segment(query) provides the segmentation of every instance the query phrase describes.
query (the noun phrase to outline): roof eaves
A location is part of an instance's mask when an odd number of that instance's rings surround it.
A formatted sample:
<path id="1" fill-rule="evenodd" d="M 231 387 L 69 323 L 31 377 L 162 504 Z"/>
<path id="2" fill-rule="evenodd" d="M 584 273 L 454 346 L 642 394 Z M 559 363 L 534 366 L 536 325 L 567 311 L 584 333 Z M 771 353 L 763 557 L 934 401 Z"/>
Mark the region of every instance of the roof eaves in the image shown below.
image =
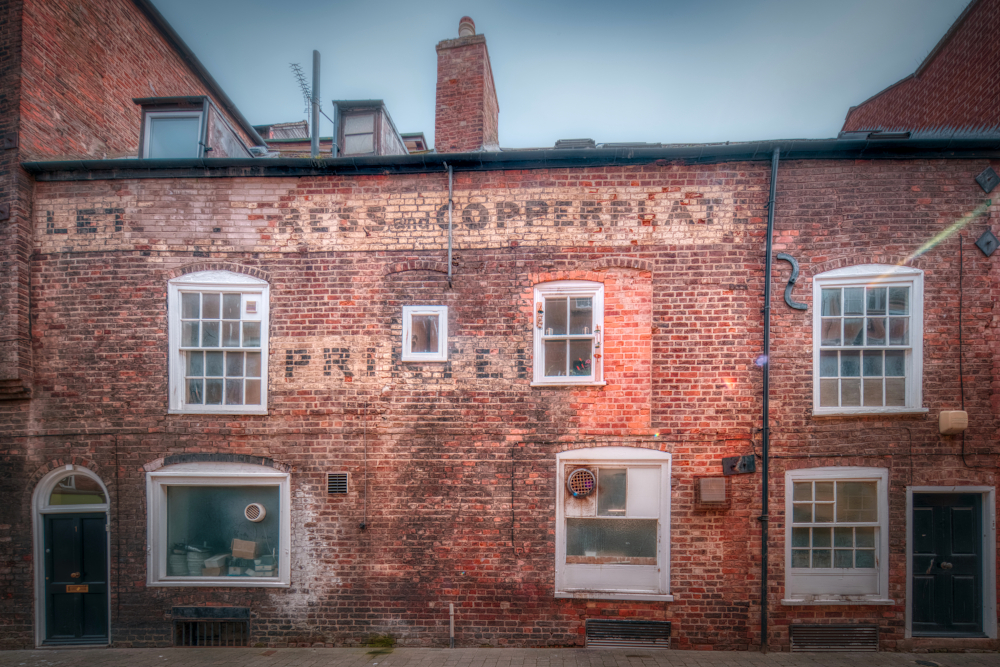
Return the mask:
<path id="1" fill-rule="evenodd" d="M 266 146 L 266 142 L 253 127 L 177 33 L 156 8 L 149 0 L 133 0 L 134 4 L 145 14 L 150 21 L 160 32 L 165 39 L 178 53 L 185 62 L 203 82 L 219 103 L 240 125 L 250 138 L 258 146 Z"/>

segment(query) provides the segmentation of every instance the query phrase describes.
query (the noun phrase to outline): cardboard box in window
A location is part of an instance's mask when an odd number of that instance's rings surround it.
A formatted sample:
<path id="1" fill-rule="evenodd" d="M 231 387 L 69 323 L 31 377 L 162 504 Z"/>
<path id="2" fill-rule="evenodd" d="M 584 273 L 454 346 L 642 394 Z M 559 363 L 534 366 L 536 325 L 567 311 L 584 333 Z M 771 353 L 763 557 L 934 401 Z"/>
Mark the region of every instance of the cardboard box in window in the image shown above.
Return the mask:
<path id="1" fill-rule="evenodd" d="M 211 567 L 207 568 L 202 568 L 202 576 L 221 576 L 223 573 L 223 568 L 219 567 Z"/>
<path id="2" fill-rule="evenodd" d="M 227 568 L 228 570 L 228 575 L 232 576 L 235 575 L 242 575 L 245 568 L 235 566 L 231 566 Z"/>
<path id="3" fill-rule="evenodd" d="M 258 546 L 256 542 L 234 539 L 232 542 L 232 558 L 249 559 L 254 559 L 257 555 L 257 550 Z"/>
<path id="4" fill-rule="evenodd" d="M 229 554 L 218 554 L 206 559 L 204 562 L 206 568 L 224 568 L 226 565 L 229 558 Z"/>

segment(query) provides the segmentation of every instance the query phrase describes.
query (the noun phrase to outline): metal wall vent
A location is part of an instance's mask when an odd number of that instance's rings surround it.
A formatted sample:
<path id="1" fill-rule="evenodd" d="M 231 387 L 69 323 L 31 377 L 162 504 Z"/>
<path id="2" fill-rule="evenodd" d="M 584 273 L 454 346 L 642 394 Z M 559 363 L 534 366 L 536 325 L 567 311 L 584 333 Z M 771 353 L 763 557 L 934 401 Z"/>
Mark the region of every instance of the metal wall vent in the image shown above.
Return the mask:
<path id="1" fill-rule="evenodd" d="M 791 652 L 877 652 L 879 645 L 879 630 L 877 625 L 845 624 L 821 625 L 790 625 Z"/>
<path id="2" fill-rule="evenodd" d="M 671 629 L 671 622 L 655 621 L 629 621 L 594 619 L 587 619 L 586 624 L 586 647 L 590 648 L 661 649 L 669 649 Z"/>
<path id="3" fill-rule="evenodd" d="M 596 477 L 591 470 L 584 468 L 578 468 L 571 473 L 567 479 L 567 489 L 574 498 L 582 498 L 590 495 L 596 488 Z"/>
<path id="4" fill-rule="evenodd" d="M 348 491 L 348 473 L 328 473 L 328 494 L 346 494 Z"/>
<path id="5" fill-rule="evenodd" d="M 239 607 L 173 607 L 172 614 L 174 625 L 174 645 L 184 647 L 245 647 L 249 645 L 249 608 Z"/>

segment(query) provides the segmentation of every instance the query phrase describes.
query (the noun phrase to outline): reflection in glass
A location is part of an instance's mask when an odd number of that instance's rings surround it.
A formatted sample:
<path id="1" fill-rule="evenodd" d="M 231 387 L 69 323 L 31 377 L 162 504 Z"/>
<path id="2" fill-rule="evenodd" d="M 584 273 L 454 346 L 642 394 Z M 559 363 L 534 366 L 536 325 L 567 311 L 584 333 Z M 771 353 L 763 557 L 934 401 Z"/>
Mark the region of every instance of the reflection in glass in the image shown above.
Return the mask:
<path id="1" fill-rule="evenodd" d="M 589 334 L 592 332 L 592 317 L 593 311 L 592 302 L 592 298 L 573 297 L 569 299 L 570 303 L 570 329 L 569 333 L 572 335 Z"/>
<path id="2" fill-rule="evenodd" d="M 97 481 L 85 475 L 70 474 L 59 480 L 49 496 L 49 505 L 89 505 L 106 503 L 107 499 L 103 490 Z"/>
<path id="3" fill-rule="evenodd" d="M 598 472 L 598 505 L 597 512 L 598 516 L 625 516 L 626 510 L 627 469 L 618 469 L 600 468 Z"/>
<path id="4" fill-rule="evenodd" d="M 841 319 L 823 319 L 821 327 L 821 344 L 825 346 L 835 346 L 840 345 L 841 337 Z"/>
<path id="5" fill-rule="evenodd" d="M 182 303 L 182 318 L 187 319 L 199 319 L 199 293 L 182 293 L 181 297 Z"/>
<path id="6" fill-rule="evenodd" d="M 909 287 L 891 287 L 889 290 L 889 315 L 908 315 L 908 299 Z"/>
<path id="7" fill-rule="evenodd" d="M 241 316 L 241 295 L 238 293 L 227 293 L 223 295 L 223 319 L 230 320 L 238 320 Z"/>
<path id="8" fill-rule="evenodd" d="M 220 313 L 220 295 L 217 293 L 203 293 L 202 297 L 203 303 L 203 319 L 219 319 Z"/>
<path id="9" fill-rule="evenodd" d="M 438 314 L 411 315 L 411 342 L 411 353 L 431 353 L 435 354 L 439 352 Z"/>
<path id="10" fill-rule="evenodd" d="M 864 315 L 864 288 L 844 288 L 844 315 Z"/>
<path id="11" fill-rule="evenodd" d="M 567 332 L 567 298 L 547 298 L 545 301 L 545 327 L 547 335 L 565 335 Z"/>
<path id="12" fill-rule="evenodd" d="M 554 377 L 567 375 L 567 346 L 565 340 L 559 340 L 553 341 L 549 340 L 544 342 L 544 351 L 545 373 L 545 377 Z"/>
<path id="13" fill-rule="evenodd" d="M 841 290 L 839 289 L 823 289 L 821 292 L 821 316 L 841 316 Z"/>

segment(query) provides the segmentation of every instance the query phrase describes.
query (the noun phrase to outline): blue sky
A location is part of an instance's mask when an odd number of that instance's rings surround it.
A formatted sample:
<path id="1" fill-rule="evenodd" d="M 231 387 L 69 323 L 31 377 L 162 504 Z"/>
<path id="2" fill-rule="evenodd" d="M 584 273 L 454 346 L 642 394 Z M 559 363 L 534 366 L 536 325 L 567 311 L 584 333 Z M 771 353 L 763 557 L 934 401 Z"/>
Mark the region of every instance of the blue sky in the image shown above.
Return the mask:
<path id="1" fill-rule="evenodd" d="M 456 37 L 459 18 L 469 14 L 487 40 L 500 106 L 500 144 L 504 147 L 552 146 L 557 139 L 586 137 L 601 142 L 639 141 L 673 143 L 832 137 L 839 131 L 848 108 L 913 72 L 969 1 L 963 0 L 810 0 L 594 1 L 555 2 L 519 0 L 487 1 L 313 0 L 279 3 L 269 0 L 152 0 L 253 124 L 305 119 L 303 98 L 287 64 L 300 62 L 310 82 L 312 49 L 322 52 L 321 91 L 327 115 L 331 99 L 384 99 L 399 132 L 423 131 L 433 144 L 437 41 Z M 330 125 L 325 120 L 320 131 L 329 135 Z"/>

